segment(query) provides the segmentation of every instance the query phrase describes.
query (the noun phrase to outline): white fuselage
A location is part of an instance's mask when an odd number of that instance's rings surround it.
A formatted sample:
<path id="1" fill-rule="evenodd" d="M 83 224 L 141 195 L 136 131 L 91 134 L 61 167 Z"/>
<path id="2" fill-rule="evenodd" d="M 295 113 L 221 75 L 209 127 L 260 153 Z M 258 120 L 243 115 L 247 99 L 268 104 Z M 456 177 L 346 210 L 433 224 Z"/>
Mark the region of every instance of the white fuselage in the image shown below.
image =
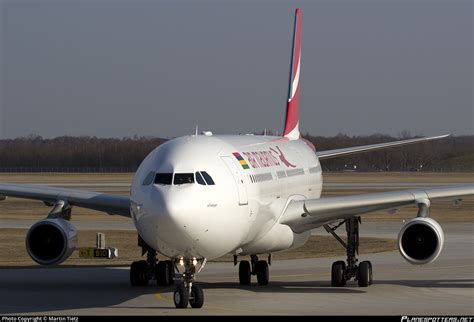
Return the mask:
<path id="1" fill-rule="evenodd" d="M 152 151 L 143 161 L 134 177 L 131 191 L 132 217 L 138 232 L 145 242 L 162 254 L 170 258 L 191 257 L 213 259 L 229 253 L 241 255 L 270 253 L 300 246 L 307 241 L 310 233 L 296 234 L 287 226 L 278 223 L 290 199 L 320 198 L 322 186 L 321 168 L 313 146 L 305 140 L 289 140 L 279 137 L 245 135 L 233 136 L 192 135 L 170 140 Z M 171 184 L 171 180 L 165 183 L 167 176 L 172 178 L 192 174 L 194 183 Z M 215 185 L 195 182 L 204 171 L 211 176 Z M 155 172 L 166 179 L 156 184 L 153 179 Z"/>

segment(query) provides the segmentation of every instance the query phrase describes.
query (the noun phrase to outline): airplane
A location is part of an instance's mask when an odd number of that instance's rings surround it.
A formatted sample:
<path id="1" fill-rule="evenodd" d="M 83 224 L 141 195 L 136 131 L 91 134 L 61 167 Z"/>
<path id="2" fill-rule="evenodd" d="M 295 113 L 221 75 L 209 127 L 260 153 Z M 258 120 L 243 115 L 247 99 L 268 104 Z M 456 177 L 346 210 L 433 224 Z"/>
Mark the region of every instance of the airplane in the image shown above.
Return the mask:
<path id="1" fill-rule="evenodd" d="M 0 200 L 10 197 L 40 200 L 52 208 L 46 218 L 32 225 L 26 236 L 26 246 L 29 256 L 40 265 L 57 265 L 66 260 L 76 248 L 78 235 L 76 228 L 70 222 L 72 207 L 82 207 L 131 218 L 138 232 L 138 243 L 147 259 L 133 262 L 130 268 L 130 283 L 134 286 L 144 286 L 154 279 L 158 285 L 173 285 L 176 279 L 173 297 L 176 308 L 201 308 L 204 302 L 204 291 L 195 282 L 195 277 L 204 267 L 207 261 L 229 254 L 234 255 L 234 265 L 239 264 L 239 284 L 249 285 L 254 275 L 262 288 L 269 283 L 269 267 L 272 253 L 300 247 L 308 240 L 313 229 L 323 227 L 346 247 L 347 260 L 334 262 L 331 269 L 331 286 L 342 287 L 353 278 L 361 288 L 373 284 L 372 264 L 368 261 L 359 262 L 357 257 L 360 217 L 370 212 L 384 210 L 388 211 L 411 205 L 418 205 L 417 216 L 403 224 L 398 236 L 398 247 L 402 257 L 410 263 L 419 265 L 433 262 L 440 255 L 444 241 L 442 227 L 428 215 L 431 199 L 448 198 L 458 201 L 462 196 L 474 195 L 474 185 L 457 185 L 332 197 L 321 197 L 323 179 L 320 161 L 354 154 L 440 139 L 448 135 L 412 139 L 324 151 L 317 150 L 313 144 L 302 137 L 299 130 L 299 106 L 301 62 L 301 10 L 296 8 L 295 15 L 286 117 L 282 136 L 250 135 L 215 135 L 211 132 L 185 136 L 169 140 L 152 151 L 143 161 L 134 175 L 129 197 L 89 191 L 23 184 L 0 184 Z M 347 243 L 336 234 L 336 229 L 345 225 Z"/>

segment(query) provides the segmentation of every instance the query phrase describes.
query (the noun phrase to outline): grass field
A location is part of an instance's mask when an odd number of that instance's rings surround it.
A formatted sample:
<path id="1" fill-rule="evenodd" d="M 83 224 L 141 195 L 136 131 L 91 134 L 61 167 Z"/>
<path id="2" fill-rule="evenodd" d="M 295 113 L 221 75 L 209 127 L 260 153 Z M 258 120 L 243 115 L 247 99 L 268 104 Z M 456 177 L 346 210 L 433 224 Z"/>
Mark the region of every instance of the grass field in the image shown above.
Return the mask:
<path id="1" fill-rule="evenodd" d="M 111 260 L 103 259 L 89 259 L 79 258 L 77 251 L 60 266 L 121 265 L 130 265 L 131 262 L 141 258 L 141 250 L 137 245 L 137 236 L 136 232 L 130 231 L 100 231 L 106 234 L 107 244 L 111 246 L 119 249 L 119 257 Z M 20 229 L 0 229 L 0 267 L 39 267 L 29 256 L 25 248 L 25 238 L 27 231 Z M 341 255 L 345 255 L 345 250 L 335 239 L 330 236 L 311 236 L 310 240 L 302 247 L 289 251 L 272 255 L 275 260 L 305 258 L 311 258 Z M 360 243 L 360 253 L 365 254 L 378 252 L 391 251 L 396 249 L 396 241 L 388 239 L 365 238 L 361 238 Z M 95 232 L 91 231 L 79 231 L 79 247 L 93 247 L 95 244 Z M 233 262 L 233 257 L 228 255 L 214 261 Z"/>
<path id="2" fill-rule="evenodd" d="M 45 218 L 49 210 L 42 202 L 9 198 L 0 203 L 0 267 L 23 266 L 31 266 L 36 264 L 28 256 L 24 246 L 25 230 L 17 229 L 2 229 L 1 219 L 22 219 L 39 220 Z M 398 173 L 359 173 L 355 172 L 333 173 L 324 173 L 324 182 L 329 183 L 436 183 L 474 183 L 474 173 L 424 173 L 420 172 Z M 123 174 L 87 174 L 41 173 L 39 174 L 0 174 L 0 182 L 48 184 L 108 184 L 126 184 L 131 182 L 132 174 L 127 173 Z M 137 232 L 129 231 L 105 231 L 108 243 L 113 246 L 119 248 L 119 258 L 112 260 L 88 260 L 78 258 L 76 253 L 62 265 L 129 265 L 131 261 L 140 259 L 140 250 L 136 245 Z M 309 242 L 301 248 L 287 252 L 275 254 L 275 259 L 283 259 L 344 255 L 344 250 L 331 236 L 312 236 Z M 441 223 L 454 222 L 474 222 L 474 197 L 467 197 L 461 205 L 456 206 L 450 201 L 433 201 L 430 215 Z M 405 219 L 410 219 L 416 216 L 417 211 L 416 206 L 402 208 L 395 214 L 389 214 L 385 212 L 377 212 L 363 216 L 363 222 L 378 221 L 387 222 L 392 221 L 400 222 Z M 73 221 L 129 221 L 129 218 L 107 215 L 100 212 L 78 208 L 73 208 Z M 361 238 L 361 253 L 379 252 L 397 249 L 395 240 L 383 239 Z M 384 191 L 379 189 L 375 190 L 368 189 L 357 190 L 323 189 L 323 196 L 334 196 L 376 192 Z M 95 242 L 95 231 L 79 231 L 79 246 L 93 246 Z M 113 193 L 129 195 L 129 188 L 125 185 L 119 185 L 109 189 L 101 187 L 95 190 Z M 232 256 L 219 259 L 221 261 L 232 261 Z"/>

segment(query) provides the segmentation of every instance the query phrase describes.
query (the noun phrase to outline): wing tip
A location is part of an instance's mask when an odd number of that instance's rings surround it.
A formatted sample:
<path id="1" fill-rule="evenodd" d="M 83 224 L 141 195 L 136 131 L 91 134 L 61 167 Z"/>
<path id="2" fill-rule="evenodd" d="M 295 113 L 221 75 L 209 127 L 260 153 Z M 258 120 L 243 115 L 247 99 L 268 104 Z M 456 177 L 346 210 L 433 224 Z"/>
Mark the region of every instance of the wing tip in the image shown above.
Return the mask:
<path id="1" fill-rule="evenodd" d="M 429 139 L 440 139 L 448 137 L 452 136 L 451 135 L 450 133 L 446 134 L 445 134 L 437 136 L 429 137 Z"/>

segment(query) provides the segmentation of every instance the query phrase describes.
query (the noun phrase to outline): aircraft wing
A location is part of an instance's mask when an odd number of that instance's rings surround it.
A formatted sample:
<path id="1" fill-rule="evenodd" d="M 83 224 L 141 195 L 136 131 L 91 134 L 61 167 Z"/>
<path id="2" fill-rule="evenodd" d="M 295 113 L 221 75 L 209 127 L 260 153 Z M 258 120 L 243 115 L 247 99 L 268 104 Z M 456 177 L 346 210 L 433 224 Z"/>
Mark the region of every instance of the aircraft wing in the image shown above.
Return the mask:
<path id="1" fill-rule="evenodd" d="M 6 197 L 11 197 L 38 200 L 53 204 L 60 200 L 66 202 L 70 205 L 106 212 L 112 215 L 118 215 L 130 217 L 130 198 L 127 196 L 112 195 L 98 192 L 70 189 L 52 187 L 48 186 L 38 185 L 16 184 L 0 183 L 0 201 Z"/>
<path id="2" fill-rule="evenodd" d="M 368 145 L 346 148 L 322 151 L 317 151 L 316 153 L 319 159 L 322 160 L 337 157 L 349 155 L 358 153 L 367 152 L 393 147 L 406 145 L 434 140 L 441 139 L 449 136 L 449 134 L 445 135 L 431 137 L 419 138 L 405 140 L 383 143 Z"/>
<path id="3" fill-rule="evenodd" d="M 474 195 L 474 184 L 462 185 L 435 187 L 423 189 L 419 188 L 410 190 L 394 191 L 377 193 L 373 193 L 336 197 L 323 197 L 319 199 L 294 200 L 290 202 L 279 222 L 288 225 L 294 232 L 299 233 L 323 226 L 325 224 L 338 220 L 361 215 L 375 211 L 384 210 L 396 209 L 403 206 L 414 205 L 422 203 L 428 206 L 431 199 L 444 198 L 450 198 L 454 200 L 458 200 L 463 196 Z"/>

